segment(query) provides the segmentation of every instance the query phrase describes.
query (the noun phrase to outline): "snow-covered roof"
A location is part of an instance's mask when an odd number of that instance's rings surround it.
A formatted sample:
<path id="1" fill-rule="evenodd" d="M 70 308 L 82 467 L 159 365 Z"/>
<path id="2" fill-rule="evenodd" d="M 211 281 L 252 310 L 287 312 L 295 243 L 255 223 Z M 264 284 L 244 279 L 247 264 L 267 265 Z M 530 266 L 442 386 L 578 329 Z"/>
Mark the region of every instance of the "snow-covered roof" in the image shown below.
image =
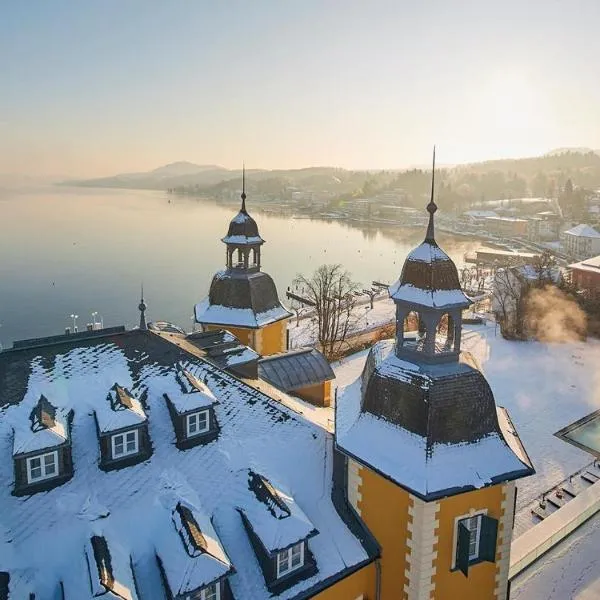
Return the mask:
<path id="1" fill-rule="evenodd" d="M 405 302 L 418 304 L 424 306 L 436 308 L 442 308 L 453 305 L 460 304 L 468 306 L 471 302 L 461 289 L 451 290 L 428 290 L 419 288 L 410 284 L 402 284 L 398 281 L 390 287 L 390 296 L 395 300 L 401 300 Z"/>
<path id="2" fill-rule="evenodd" d="M 0 352 L 0 452 L 5 457 L 0 462 L 0 565 L 10 573 L 24 573 L 22 579 L 41 598 L 52 598 L 59 580 L 63 582 L 66 599 L 88 600 L 90 584 L 84 549 L 92 534 L 104 535 L 111 546 L 117 543 L 131 558 L 140 596 L 146 600 L 165 600 L 155 554 L 163 542 L 182 545 L 174 530 L 172 515 L 175 498 L 211 518 L 214 532 L 236 571 L 228 578 L 235 597 L 257 600 L 271 598 L 239 511 L 255 502 L 240 472 L 250 469 L 279 484 L 319 532 L 308 541 L 318 572 L 278 595 L 283 600 L 291 598 L 371 558 L 338 514 L 331 499 L 333 466 L 329 434 L 289 409 L 204 360 L 196 358 L 150 331 L 136 330 L 95 340 L 65 341 L 56 346 Z M 51 399 L 58 410 L 74 410 L 72 438 L 74 477 L 48 492 L 20 498 L 10 494 L 14 476 L 9 439 L 12 428 L 25 420 L 42 392 Z M 98 469 L 99 452 L 93 410 L 106 404 L 106 392 L 116 382 L 146 399 L 152 458 L 130 467 L 107 472 Z M 179 363 L 196 378 L 207 383 L 219 402 L 214 408 L 220 430 L 217 440 L 182 451 L 176 449 L 174 429 L 163 394 L 181 390 L 176 378 Z"/>
<path id="3" fill-rule="evenodd" d="M 496 419 L 499 426 L 478 438 L 466 442 L 446 443 L 437 441 L 444 428 L 430 431 L 431 425 L 426 429 L 426 436 L 416 433 L 379 415 L 367 412 L 362 404 L 365 381 L 358 377 L 353 383 L 338 391 L 336 406 L 336 442 L 342 450 L 417 495 L 429 499 L 446 495 L 457 489 L 466 488 L 475 489 L 532 473 L 530 461 L 523 452 L 516 453 L 506 440 L 507 434 L 515 438 L 516 432 L 508 427 L 506 418 Z M 371 352 L 379 353 L 377 371 L 380 378 L 403 382 L 422 390 L 432 389 L 428 396 L 410 398 L 412 404 L 422 402 L 431 404 L 428 420 L 439 421 L 432 411 L 437 401 L 432 395 L 434 383 L 429 372 L 439 371 L 442 378 L 450 377 L 455 381 L 473 371 L 468 365 L 452 364 L 431 366 L 416 364 L 398 358 L 391 352 L 389 343 L 381 342 Z M 370 378 L 368 361 L 362 378 Z M 467 424 L 472 415 L 464 413 L 464 419 Z M 452 393 L 459 393 L 455 387 L 446 391 Z M 472 391 L 471 385 L 462 391 L 468 393 Z M 398 386 L 397 393 L 401 393 L 404 388 Z M 380 394 L 385 392 L 377 388 Z"/>
<path id="4" fill-rule="evenodd" d="M 260 313 L 256 313 L 250 308 L 236 308 L 219 305 L 211 305 L 208 298 L 195 305 L 195 316 L 196 322 L 227 326 L 234 326 L 253 328 L 258 328 L 291 316 L 291 314 L 283 306 L 279 305 Z"/>
<path id="5" fill-rule="evenodd" d="M 569 265 L 569 268 L 579 270 L 591 272 L 596 273 L 600 273 L 600 255 L 595 257 L 591 258 Z"/>
<path id="6" fill-rule="evenodd" d="M 323 383 L 336 378 L 325 356 L 314 348 L 304 348 L 268 356 L 261 359 L 258 364 L 259 376 L 268 381 L 279 389 L 288 392 L 304 387 Z"/>
<path id="7" fill-rule="evenodd" d="M 186 369 L 182 367 L 178 371 L 176 375 L 176 380 L 179 385 L 179 390 L 176 386 L 172 386 L 174 391 L 164 392 L 177 412 L 181 414 L 192 410 L 208 408 L 214 405 L 218 401 L 208 386 L 193 375 Z"/>
<path id="8" fill-rule="evenodd" d="M 290 493 L 283 490 L 282 486 L 277 484 L 258 473 L 246 470 L 240 474 L 241 478 L 246 481 L 248 488 L 248 499 L 240 509 L 265 548 L 270 553 L 281 550 L 318 533 L 312 523 L 294 500 Z"/>
<path id="9" fill-rule="evenodd" d="M 85 546 L 85 554 L 88 566 L 91 595 L 95 597 L 100 596 L 113 600 L 138 600 L 132 573 L 129 554 L 117 543 L 107 540 L 104 536 L 93 533 L 88 540 Z"/>
<path id="10" fill-rule="evenodd" d="M 253 236 L 249 237 L 242 235 L 229 235 L 222 238 L 222 241 L 227 244 L 242 245 L 250 245 L 261 244 L 265 241 L 259 236 Z"/>
<path id="11" fill-rule="evenodd" d="M 68 416 L 68 410 L 62 410 L 51 405 L 42 393 L 28 416 L 23 410 L 19 420 L 13 422 L 13 455 L 22 454 L 58 447 L 68 441 L 69 437 Z"/>
<path id="12" fill-rule="evenodd" d="M 564 232 L 566 235 L 570 235 L 580 237 L 596 238 L 600 238 L 600 233 L 590 226 L 586 224 L 580 224 Z"/>
<path id="13" fill-rule="evenodd" d="M 134 396 L 131 392 L 118 384 L 114 384 L 110 390 L 104 404 L 98 404 L 94 411 L 100 432 L 104 433 L 128 427 L 134 427 L 142 424 L 147 421 L 147 417 L 139 399 Z"/>
<path id="14" fill-rule="evenodd" d="M 171 530 L 158 538 L 156 546 L 157 554 L 161 561 L 172 593 L 178 596 L 207 585 L 219 579 L 233 571 L 231 563 L 217 536 L 209 517 L 197 507 L 180 502 L 173 498 L 176 503 L 171 512 Z"/>
<path id="15" fill-rule="evenodd" d="M 453 306 L 469 306 L 471 302 L 463 292 L 461 288 L 456 267 L 447 254 L 433 240 L 426 240 L 408 254 L 404 264 L 401 276 L 389 289 L 390 297 L 395 301 L 399 301 L 431 308 L 443 308 Z"/>

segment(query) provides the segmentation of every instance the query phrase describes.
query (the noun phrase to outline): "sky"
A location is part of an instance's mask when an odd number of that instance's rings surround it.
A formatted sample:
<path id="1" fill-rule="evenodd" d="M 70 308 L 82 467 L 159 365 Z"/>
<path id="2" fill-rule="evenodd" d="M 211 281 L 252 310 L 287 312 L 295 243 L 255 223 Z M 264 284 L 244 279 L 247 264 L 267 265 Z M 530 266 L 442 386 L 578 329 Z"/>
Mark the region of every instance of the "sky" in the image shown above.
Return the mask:
<path id="1" fill-rule="evenodd" d="M 541 154 L 556 147 L 600 147 L 599 0 L 409 0 L 221 0 L 101 0 L 0 0 L 0 173 L 89 177 L 148 170 L 178 160 L 236 168 L 244 161 L 250 168 L 292 168 L 321 165 L 360 169 L 400 168 L 429 162 L 433 143 L 437 145 L 439 163 L 445 164 Z"/>

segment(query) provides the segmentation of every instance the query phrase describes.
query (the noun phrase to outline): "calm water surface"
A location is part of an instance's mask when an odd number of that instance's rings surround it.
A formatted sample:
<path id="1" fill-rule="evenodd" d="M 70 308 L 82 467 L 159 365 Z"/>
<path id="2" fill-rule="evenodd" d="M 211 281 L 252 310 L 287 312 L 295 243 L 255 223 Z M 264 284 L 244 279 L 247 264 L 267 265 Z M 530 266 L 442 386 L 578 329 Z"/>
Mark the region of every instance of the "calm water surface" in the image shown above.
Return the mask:
<path id="1" fill-rule="evenodd" d="M 237 209 L 202 200 L 171 197 L 162 192 L 47 187 L 34 189 L 0 190 L 0 341 L 6 348 L 16 339 L 62 333 L 71 322 L 70 313 L 78 314 L 80 330 L 91 318 L 91 313 L 96 310 L 103 318 L 105 326 L 124 324 L 130 328 L 137 323 L 140 285 L 143 280 L 149 320 L 168 320 L 190 329 L 193 305 L 206 296 L 212 275 L 224 265 L 225 249 L 220 240 Z M 407 228 L 357 228 L 341 222 L 314 221 L 262 214 L 254 208 L 249 198 L 249 210 L 257 220 L 262 237 L 267 240 L 262 253 L 263 268 L 274 277 L 281 297 L 297 273 L 309 273 L 322 263 L 340 262 L 351 271 L 355 280 L 368 285 L 373 279 L 390 282 L 398 278 L 406 253 L 423 239 L 424 231 Z M 439 243 L 460 264 L 465 251 L 480 245 L 476 242 L 447 235 L 438 235 Z"/>

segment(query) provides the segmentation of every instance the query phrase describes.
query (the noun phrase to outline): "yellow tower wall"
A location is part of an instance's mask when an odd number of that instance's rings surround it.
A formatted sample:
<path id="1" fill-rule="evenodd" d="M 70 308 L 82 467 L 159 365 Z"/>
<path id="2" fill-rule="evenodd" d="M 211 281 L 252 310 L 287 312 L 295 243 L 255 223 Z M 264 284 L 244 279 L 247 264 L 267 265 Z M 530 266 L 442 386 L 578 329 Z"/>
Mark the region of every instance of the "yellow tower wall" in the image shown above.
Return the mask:
<path id="1" fill-rule="evenodd" d="M 247 328 L 233 327 L 226 325 L 217 325 L 207 324 L 203 326 L 204 330 L 209 331 L 221 330 L 225 329 L 229 331 L 234 335 L 245 345 L 252 347 L 254 347 L 254 343 L 255 334 L 258 330 Z"/>
<path id="2" fill-rule="evenodd" d="M 372 563 L 341 580 L 332 586 L 314 596 L 314 600 L 376 600 L 376 565 Z"/>
<path id="3" fill-rule="evenodd" d="M 428 502 L 423 501 L 356 461 L 348 459 L 348 500 L 381 546 L 381 567 L 380 600 L 458 600 L 506 600 L 510 547 L 512 535 L 515 482 L 496 485 Z M 496 549 L 496 562 L 482 562 L 470 565 L 467 577 L 454 566 L 457 541 L 457 520 L 481 512 L 499 521 Z"/>
<path id="4" fill-rule="evenodd" d="M 497 550 L 497 563 L 483 562 L 469 566 L 468 577 L 454 568 L 456 541 L 456 520 L 476 513 L 483 512 L 499 521 L 497 548 L 502 535 L 510 534 L 512 527 L 512 521 L 508 524 L 503 523 L 505 491 L 503 485 L 497 485 L 445 498 L 439 501 L 439 509 L 437 516 L 439 523 L 436 533 L 436 542 L 437 558 L 435 562 L 435 573 L 432 579 L 434 587 L 434 598 L 441 600 L 453 600 L 457 598 L 464 600 L 479 600 L 494 599 L 497 585 L 496 577 L 499 565 L 498 560 L 500 556 Z M 510 551 L 509 545 L 506 554 Z M 503 531 L 508 526 L 508 531 Z"/>
<path id="5" fill-rule="evenodd" d="M 288 319 L 284 319 L 265 326 L 256 331 L 256 345 L 254 349 L 262 355 L 266 356 L 286 351 L 287 341 L 287 325 Z"/>
<path id="6" fill-rule="evenodd" d="M 410 501 L 408 492 L 369 469 L 350 459 L 348 463 L 348 493 L 349 501 L 380 545 L 382 549 L 380 563 L 381 567 L 380 600 L 396 600 L 404 598 L 404 587 L 408 583 L 405 572 L 407 567 L 407 550 L 410 556 L 410 550 L 407 545 L 408 535 Z"/>

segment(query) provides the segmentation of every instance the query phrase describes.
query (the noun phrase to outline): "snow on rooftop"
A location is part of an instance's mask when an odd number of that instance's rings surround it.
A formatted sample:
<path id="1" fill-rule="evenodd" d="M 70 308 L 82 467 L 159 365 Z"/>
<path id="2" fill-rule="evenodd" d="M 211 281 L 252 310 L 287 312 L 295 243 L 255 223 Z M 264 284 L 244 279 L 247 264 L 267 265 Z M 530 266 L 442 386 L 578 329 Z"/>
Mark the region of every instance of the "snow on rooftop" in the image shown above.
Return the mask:
<path id="1" fill-rule="evenodd" d="M 498 476 L 522 470 L 526 467 L 513 452 L 502 437 L 497 434 L 491 434 L 476 442 L 456 444 L 435 444 L 428 450 L 426 438 L 413 433 L 372 414 L 361 411 L 361 381 L 358 377 L 352 384 L 339 392 L 336 413 L 336 439 L 341 448 L 401 485 L 423 496 L 458 487 L 480 488 L 491 483 Z"/>
<path id="2" fill-rule="evenodd" d="M 428 307 L 441 308 L 454 305 L 469 305 L 470 301 L 464 293 L 460 289 L 452 290 L 426 290 L 407 283 L 403 284 L 398 280 L 394 285 L 390 286 L 390 296 L 395 300 L 399 300 Z"/>
<path id="3" fill-rule="evenodd" d="M 177 372 L 175 379 L 179 385 L 179 390 L 174 384 L 171 391 L 167 392 L 168 397 L 176 411 L 181 414 L 193 410 L 211 407 L 218 401 L 208 386 L 190 373 L 187 369 L 181 368 Z"/>
<path id="4" fill-rule="evenodd" d="M 569 265 L 569 268 L 574 269 L 592 272 L 599 273 L 600 271 L 600 255 L 595 257 L 591 258 Z"/>
<path id="5" fill-rule="evenodd" d="M 129 555 L 118 543 L 111 540 L 107 540 L 104 536 L 93 533 L 87 541 L 85 548 L 85 552 L 89 573 L 92 596 L 104 596 L 109 599 L 132 600 L 138 600 L 130 564 Z"/>
<path id="6" fill-rule="evenodd" d="M 177 498 L 173 497 L 174 504 L 171 511 L 171 529 L 158 538 L 156 548 L 172 591 L 176 595 L 183 595 L 198 588 L 209 584 L 232 572 L 232 565 L 215 531 L 209 518 L 204 511 L 192 505 L 178 502 Z M 203 545 L 203 549 L 198 549 L 190 537 L 189 524 L 186 520 L 191 516 L 192 521 L 191 528 L 197 527 L 196 535 L 200 534 Z M 165 508 L 169 508 L 167 501 L 170 494 L 165 494 L 161 499 Z"/>
<path id="7" fill-rule="evenodd" d="M 241 509 L 256 534 L 268 552 L 274 553 L 317 533 L 315 527 L 295 501 L 289 492 L 284 491 L 283 486 L 267 479 L 256 473 L 245 471 L 239 475 L 248 485 L 248 499 Z"/>
<path id="8" fill-rule="evenodd" d="M 191 358 L 183 364 L 187 370 L 210 387 L 216 397 L 215 414 L 221 430 L 216 441 L 180 452 L 175 446 L 175 435 L 163 394 L 181 390 L 176 378 L 178 349 L 174 345 L 172 367 L 165 363 L 167 342 L 151 333 L 138 331 L 119 335 L 119 345 L 105 340 L 97 345 L 62 351 L 51 362 L 41 356 L 30 359 L 24 396 L 20 403 L 3 406 L 0 410 L 0 500 L 0 533 L 0 564 L 12 573 L 27 570 L 26 584 L 36 590 L 40 598 L 53 598 L 58 580 L 63 580 L 66 598 L 88 599 L 89 584 L 84 546 L 92 533 L 100 533 L 121 546 L 130 555 L 143 600 L 165 600 L 154 551 L 163 543 L 182 543 L 173 533 L 172 510 L 174 496 L 211 516 L 215 533 L 237 572 L 229 578 L 235 597 L 258 599 L 271 597 L 237 509 L 251 505 L 248 484 L 237 475 L 244 469 L 250 469 L 280 483 L 319 533 L 308 541 L 319 572 L 279 595 L 285 600 L 368 558 L 366 552 L 337 513 L 331 500 L 333 442 L 328 434 L 275 401 L 201 359 Z M 74 410 L 72 441 L 74 478 L 46 493 L 25 497 L 12 496 L 13 474 L 10 433 L 14 424 L 25 420 L 42 392 L 59 408 Z M 107 390 L 117 381 L 135 392 L 144 390 L 149 418 L 149 433 L 153 448 L 153 457 L 134 466 L 108 472 L 98 469 L 99 447 L 92 411 L 99 405 L 105 406 Z M 159 363 L 151 358 L 153 344 L 158 346 Z M 135 340 L 146 339 L 143 351 L 134 345 Z M 18 356 L 8 352 L 3 361 Z M 131 340 L 127 353 L 121 346 Z"/>
<path id="9" fill-rule="evenodd" d="M 571 235 L 579 237 L 600 238 L 600 233 L 590 226 L 586 224 L 580 224 L 564 232 L 566 236 L 567 235 Z"/>
<path id="10" fill-rule="evenodd" d="M 264 240 L 259 236 L 232 235 L 229 235 L 222 238 L 222 241 L 227 244 L 244 245 L 252 245 L 257 244 L 264 243 Z"/>
<path id="11" fill-rule="evenodd" d="M 423 242 L 409 253 L 406 260 L 411 261 L 423 262 L 430 263 L 438 261 L 451 261 L 448 256 L 437 244 L 428 242 Z"/>
<path id="12" fill-rule="evenodd" d="M 96 419 L 98 423 L 99 430 L 103 433 L 127 427 L 132 427 L 143 424 L 147 421 L 146 415 L 139 399 L 123 388 L 119 389 L 118 384 L 111 388 L 105 401 L 104 407 L 100 402 L 94 411 Z M 128 399 L 128 405 L 122 404 L 119 398 L 119 394 L 126 394 Z"/>
<path id="13" fill-rule="evenodd" d="M 199 303 L 195 305 L 195 318 L 197 323 L 205 323 L 228 326 L 234 326 L 254 328 L 261 327 L 280 320 L 289 317 L 290 313 L 281 305 L 260 313 L 255 313 L 251 308 L 234 308 L 221 305 L 210 304 L 209 299 L 207 297 Z"/>
<path id="14" fill-rule="evenodd" d="M 60 408 L 55 411 L 53 425 L 48 427 L 41 425 L 32 419 L 33 411 L 32 406 L 32 415 L 27 415 L 25 411 L 12 421 L 12 426 L 14 434 L 13 441 L 13 455 L 19 454 L 23 454 L 40 450 L 54 448 L 66 442 L 69 436 L 68 427 L 68 411 L 62 410 Z"/>

